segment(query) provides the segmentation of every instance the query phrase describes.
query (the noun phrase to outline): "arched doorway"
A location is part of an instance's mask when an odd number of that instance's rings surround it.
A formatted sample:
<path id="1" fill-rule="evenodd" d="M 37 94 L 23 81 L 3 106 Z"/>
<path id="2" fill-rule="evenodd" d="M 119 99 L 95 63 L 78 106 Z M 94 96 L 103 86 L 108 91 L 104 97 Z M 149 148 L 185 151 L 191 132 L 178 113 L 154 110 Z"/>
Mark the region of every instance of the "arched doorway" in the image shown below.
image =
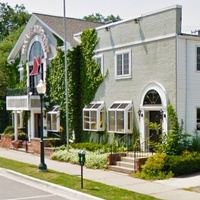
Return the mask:
<path id="1" fill-rule="evenodd" d="M 152 142 L 156 142 L 158 141 L 161 134 L 163 132 L 167 133 L 167 101 L 166 94 L 164 89 L 160 84 L 156 83 L 151 83 L 143 90 L 140 102 L 140 106 L 139 109 L 141 114 L 139 116 L 139 122 L 140 138 L 140 142 L 142 150 L 148 151 L 151 150 L 150 147 L 150 143 Z"/>

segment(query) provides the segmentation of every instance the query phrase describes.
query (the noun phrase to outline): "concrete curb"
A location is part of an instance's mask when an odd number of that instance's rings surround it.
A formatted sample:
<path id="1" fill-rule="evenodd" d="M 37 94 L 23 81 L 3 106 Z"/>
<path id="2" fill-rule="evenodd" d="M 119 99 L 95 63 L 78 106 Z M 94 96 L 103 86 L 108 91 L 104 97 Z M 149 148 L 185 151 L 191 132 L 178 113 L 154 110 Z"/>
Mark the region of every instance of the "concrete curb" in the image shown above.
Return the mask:
<path id="1" fill-rule="evenodd" d="M 82 200 L 102 200 L 104 199 L 100 198 L 78 191 L 58 185 L 34 178 L 17 172 L 11 170 L 3 169 L 5 168 L 0 168 L 3 172 L 8 174 L 12 176 L 15 180 L 17 177 L 17 180 L 21 179 L 22 181 L 22 182 L 26 180 L 37 183 L 39 186 L 39 188 L 45 188 L 51 190 L 53 190 L 59 194 L 63 196 L 65 195 L 72 196 L 70 197 Z"/>

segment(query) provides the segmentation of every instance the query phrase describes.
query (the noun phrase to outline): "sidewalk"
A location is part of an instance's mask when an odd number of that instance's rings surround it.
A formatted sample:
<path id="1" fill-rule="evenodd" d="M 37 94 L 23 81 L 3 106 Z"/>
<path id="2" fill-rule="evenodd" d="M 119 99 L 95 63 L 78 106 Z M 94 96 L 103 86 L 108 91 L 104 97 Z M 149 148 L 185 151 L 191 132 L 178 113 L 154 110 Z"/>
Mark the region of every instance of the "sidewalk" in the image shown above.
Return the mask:
<path id="1" fill-rule="evenodd" d="M 166 180 L 146 181 L 141 179 L 133 178 L 126 174 L 110 171 L 96 170 L 84 168 L 83 171 L 83 178 L 110 185 L 125 189 L 136 192 L 159 198 L 159 199 L 170 200 L 174 199 L 179 200 L 200 200 L 200 193 L 183 190 L 183 188 L 200 187 L 200 173 L 192 176 L 177 178 L 173 178 Z M 3 157 L 28 163 L 36 165 L 39 165 L 40 160 L 39 155 L 1 148 L 0 149 L 0 157 Z M 50 169 L 61 172 L 73 175 L 80 176 L 81 170 L 79 165 L 75 165 L 68 163 L 64 163 L 52 160 L 45 158 L 45 163 L 47 164 L 47 168 Z"/>

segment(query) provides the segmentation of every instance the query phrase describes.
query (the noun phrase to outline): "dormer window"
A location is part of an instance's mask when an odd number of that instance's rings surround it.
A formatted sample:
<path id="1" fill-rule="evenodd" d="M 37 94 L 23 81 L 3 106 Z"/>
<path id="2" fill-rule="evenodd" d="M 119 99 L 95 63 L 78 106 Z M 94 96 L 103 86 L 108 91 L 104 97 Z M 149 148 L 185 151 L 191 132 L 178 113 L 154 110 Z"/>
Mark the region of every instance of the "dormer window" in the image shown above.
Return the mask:
<path id="1" fill-rule="evenodd" d="M 105 129 L 105 117 L 104 102 L 100 102 L 96 101 L 98 102 L 92 102 L 86 106 L 85 107 L 83 110 L 83 130 L 92 131 L 104 131 Z"/>

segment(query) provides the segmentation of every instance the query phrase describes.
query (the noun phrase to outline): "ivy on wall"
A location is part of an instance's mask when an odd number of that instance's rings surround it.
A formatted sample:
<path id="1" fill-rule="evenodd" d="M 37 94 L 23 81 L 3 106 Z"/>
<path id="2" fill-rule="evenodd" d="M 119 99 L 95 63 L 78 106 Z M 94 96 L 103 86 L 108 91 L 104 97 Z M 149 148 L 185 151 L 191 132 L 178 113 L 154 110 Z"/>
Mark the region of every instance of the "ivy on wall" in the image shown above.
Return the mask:
<path id="1" fill-rule="evenodd" d="M 68 97 L 69 119 L 69 131 L 71 134 L 73 129 L 74 130 L 76 142 L 80 142 L 83 141 L 82 115 L 82 111 L 85 105 L 91 102 L 94 98 L 97 90 L 104 78 L 101 73 L 98 65 L 94 59 L 93 60 L 95 46 L 97 45 L 98 41 L 96 30 L 92 29 L 93 30 L 85 30 L 81 35 L 81 44 L 68 51 L 67 57 L 68 79 Z M 50 103 L 56 105 L 60 105 L 61 111 L 61 124 L 65 129 L 66 112 L 65 89 L 65 84 L 64 53 L 58 49 L 58 53 L 55 59 L 53 60 L 50 68 L 48 80 L 49 85 Z"/>

